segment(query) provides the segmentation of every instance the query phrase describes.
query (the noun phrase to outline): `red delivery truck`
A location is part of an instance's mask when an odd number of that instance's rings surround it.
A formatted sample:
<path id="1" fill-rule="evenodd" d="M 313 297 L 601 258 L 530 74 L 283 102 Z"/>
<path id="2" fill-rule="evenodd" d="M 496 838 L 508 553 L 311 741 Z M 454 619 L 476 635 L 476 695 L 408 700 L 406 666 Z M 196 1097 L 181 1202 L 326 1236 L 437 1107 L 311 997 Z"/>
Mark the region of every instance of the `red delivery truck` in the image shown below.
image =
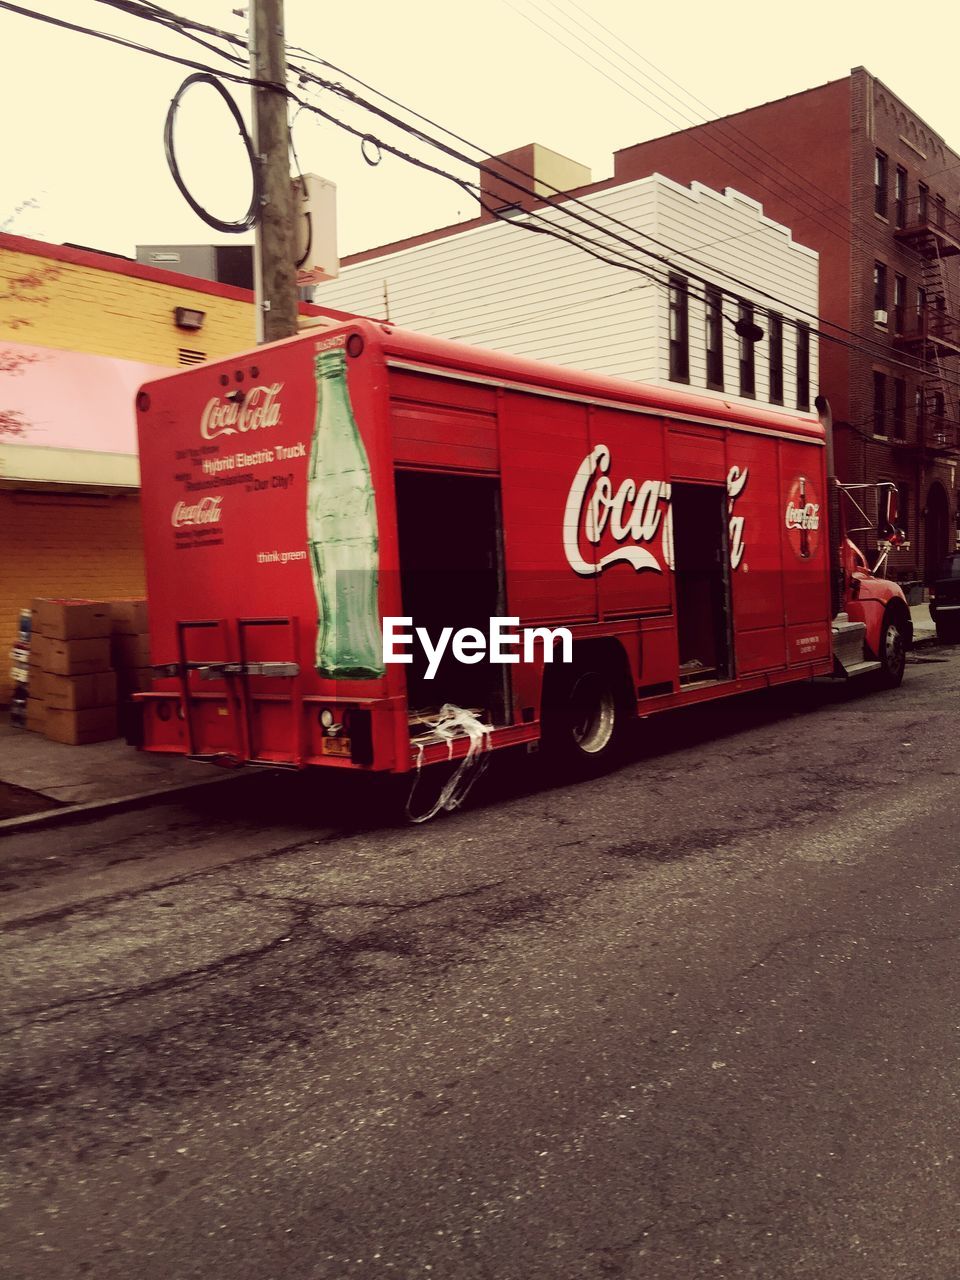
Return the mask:
<path id="1" fill-rule="evenodd" d="M 910 615 L 901 588 L 876 576 L 842 528 L 828 462 L 829 428 L 820 419 L 592 375 L 430 338 L 366 320 L 348 320 L 146 384 L 138 395 L 138 414 L 153 683 L 138 699 L 144 749 L 205 759 L 401 773 L 476 750 L 479 724 L 484 750 L 538 742 L 588 766 L 614 752 L 628 720 L 750 690 L 836 673 L 900 683 L 911 638 Z"/>

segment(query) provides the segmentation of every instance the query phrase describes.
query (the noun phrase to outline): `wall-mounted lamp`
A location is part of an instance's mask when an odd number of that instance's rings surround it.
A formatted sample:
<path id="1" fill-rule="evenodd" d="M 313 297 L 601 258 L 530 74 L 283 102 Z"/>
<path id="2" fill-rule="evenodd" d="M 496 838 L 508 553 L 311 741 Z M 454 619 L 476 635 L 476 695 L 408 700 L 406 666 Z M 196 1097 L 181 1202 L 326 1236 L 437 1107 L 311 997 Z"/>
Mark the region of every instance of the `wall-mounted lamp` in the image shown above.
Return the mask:
<path id="1" fill-rule="evenodd" d="M 183 307 L 176 307 L 174 311 L 175 323 L 179 328 L 187 330 L 198 330 L 202 328 L 205 318 L 205 311 Z"/>

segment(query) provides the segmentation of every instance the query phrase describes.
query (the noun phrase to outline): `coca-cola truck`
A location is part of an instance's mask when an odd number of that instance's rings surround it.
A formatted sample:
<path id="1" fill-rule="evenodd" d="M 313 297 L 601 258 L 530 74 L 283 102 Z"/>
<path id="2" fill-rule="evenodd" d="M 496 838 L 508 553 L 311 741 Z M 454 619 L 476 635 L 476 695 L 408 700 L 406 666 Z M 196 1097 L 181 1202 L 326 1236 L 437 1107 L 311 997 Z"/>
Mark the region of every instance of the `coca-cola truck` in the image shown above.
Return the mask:
<path id="1" fill-rule="evenodd" d="M 401 773 L 476 750 L 479 724 L 483 751 L 538 742 L 586 768 L 610 757 L 630 720 L 742 692 L 833 674 L 868 675 L 891 686 L 901 682 L 912 621 L 901 589 L 876 575 L 842 529 L 829 460 L 829 428 L 823 419 L 577 372 L 351 319 L 147 384 L 137 397 L 153 682 L 139 698 L 143 748 L 204 759 Z"/>

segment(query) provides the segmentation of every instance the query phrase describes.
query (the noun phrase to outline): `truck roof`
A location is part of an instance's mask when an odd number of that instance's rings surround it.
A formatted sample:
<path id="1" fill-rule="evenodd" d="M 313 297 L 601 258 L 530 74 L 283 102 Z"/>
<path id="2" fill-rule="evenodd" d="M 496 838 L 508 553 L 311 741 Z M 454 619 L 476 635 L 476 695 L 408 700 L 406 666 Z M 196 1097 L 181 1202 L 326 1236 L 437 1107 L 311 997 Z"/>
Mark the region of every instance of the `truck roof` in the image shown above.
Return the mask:
<path id="1" fill-rule="evenodd" d="M 617 402 L 680 416 L 721 423 L 744 424 L 823 442 L 826 437 L 822 423 L 814 415 L 747 403 L 715 393 L 642 383 L 583 371 L 427 335 L 363 317 L 348 318 L 337 312 L 326 326 L 316 325 L 297 335 L 254 349 L 262 362 L 273 349 L 298 344 L 308 345 L 340 333 L 358 333 L 369 343 L 381 350 L 387 362 L 449 376 L 466 376 L 469 380 L 518 387 L 542 387 L 575 398 L 593 398 L 610 403 Z M 253 352 L 238 352 L 235 356 L 171 373 L 170 377 L 189 377 L 248 358 Z"/>

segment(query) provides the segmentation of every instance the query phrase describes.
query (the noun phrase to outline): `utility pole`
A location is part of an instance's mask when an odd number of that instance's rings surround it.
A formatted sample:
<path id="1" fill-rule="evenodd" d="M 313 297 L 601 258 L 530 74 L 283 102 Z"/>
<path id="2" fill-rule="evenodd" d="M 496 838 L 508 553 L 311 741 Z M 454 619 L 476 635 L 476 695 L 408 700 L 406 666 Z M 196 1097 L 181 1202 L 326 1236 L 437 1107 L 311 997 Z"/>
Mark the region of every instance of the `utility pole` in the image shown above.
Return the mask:
<path id="1" fill-rule="evenodd" d="M 297 334 L 298 300 L 296 279 L 293 200 L 289 167 L 289 142 L 285 63 L 283 0 L 251 0 L 249 19 L 249 48 L 252 77 L 279 86 L 275 88 L 253 87 L 253 140 L 260 165 L 263 192 L 261 214 L 256 230 L 255 255 L 255 276 L 258 344 Z"/>

